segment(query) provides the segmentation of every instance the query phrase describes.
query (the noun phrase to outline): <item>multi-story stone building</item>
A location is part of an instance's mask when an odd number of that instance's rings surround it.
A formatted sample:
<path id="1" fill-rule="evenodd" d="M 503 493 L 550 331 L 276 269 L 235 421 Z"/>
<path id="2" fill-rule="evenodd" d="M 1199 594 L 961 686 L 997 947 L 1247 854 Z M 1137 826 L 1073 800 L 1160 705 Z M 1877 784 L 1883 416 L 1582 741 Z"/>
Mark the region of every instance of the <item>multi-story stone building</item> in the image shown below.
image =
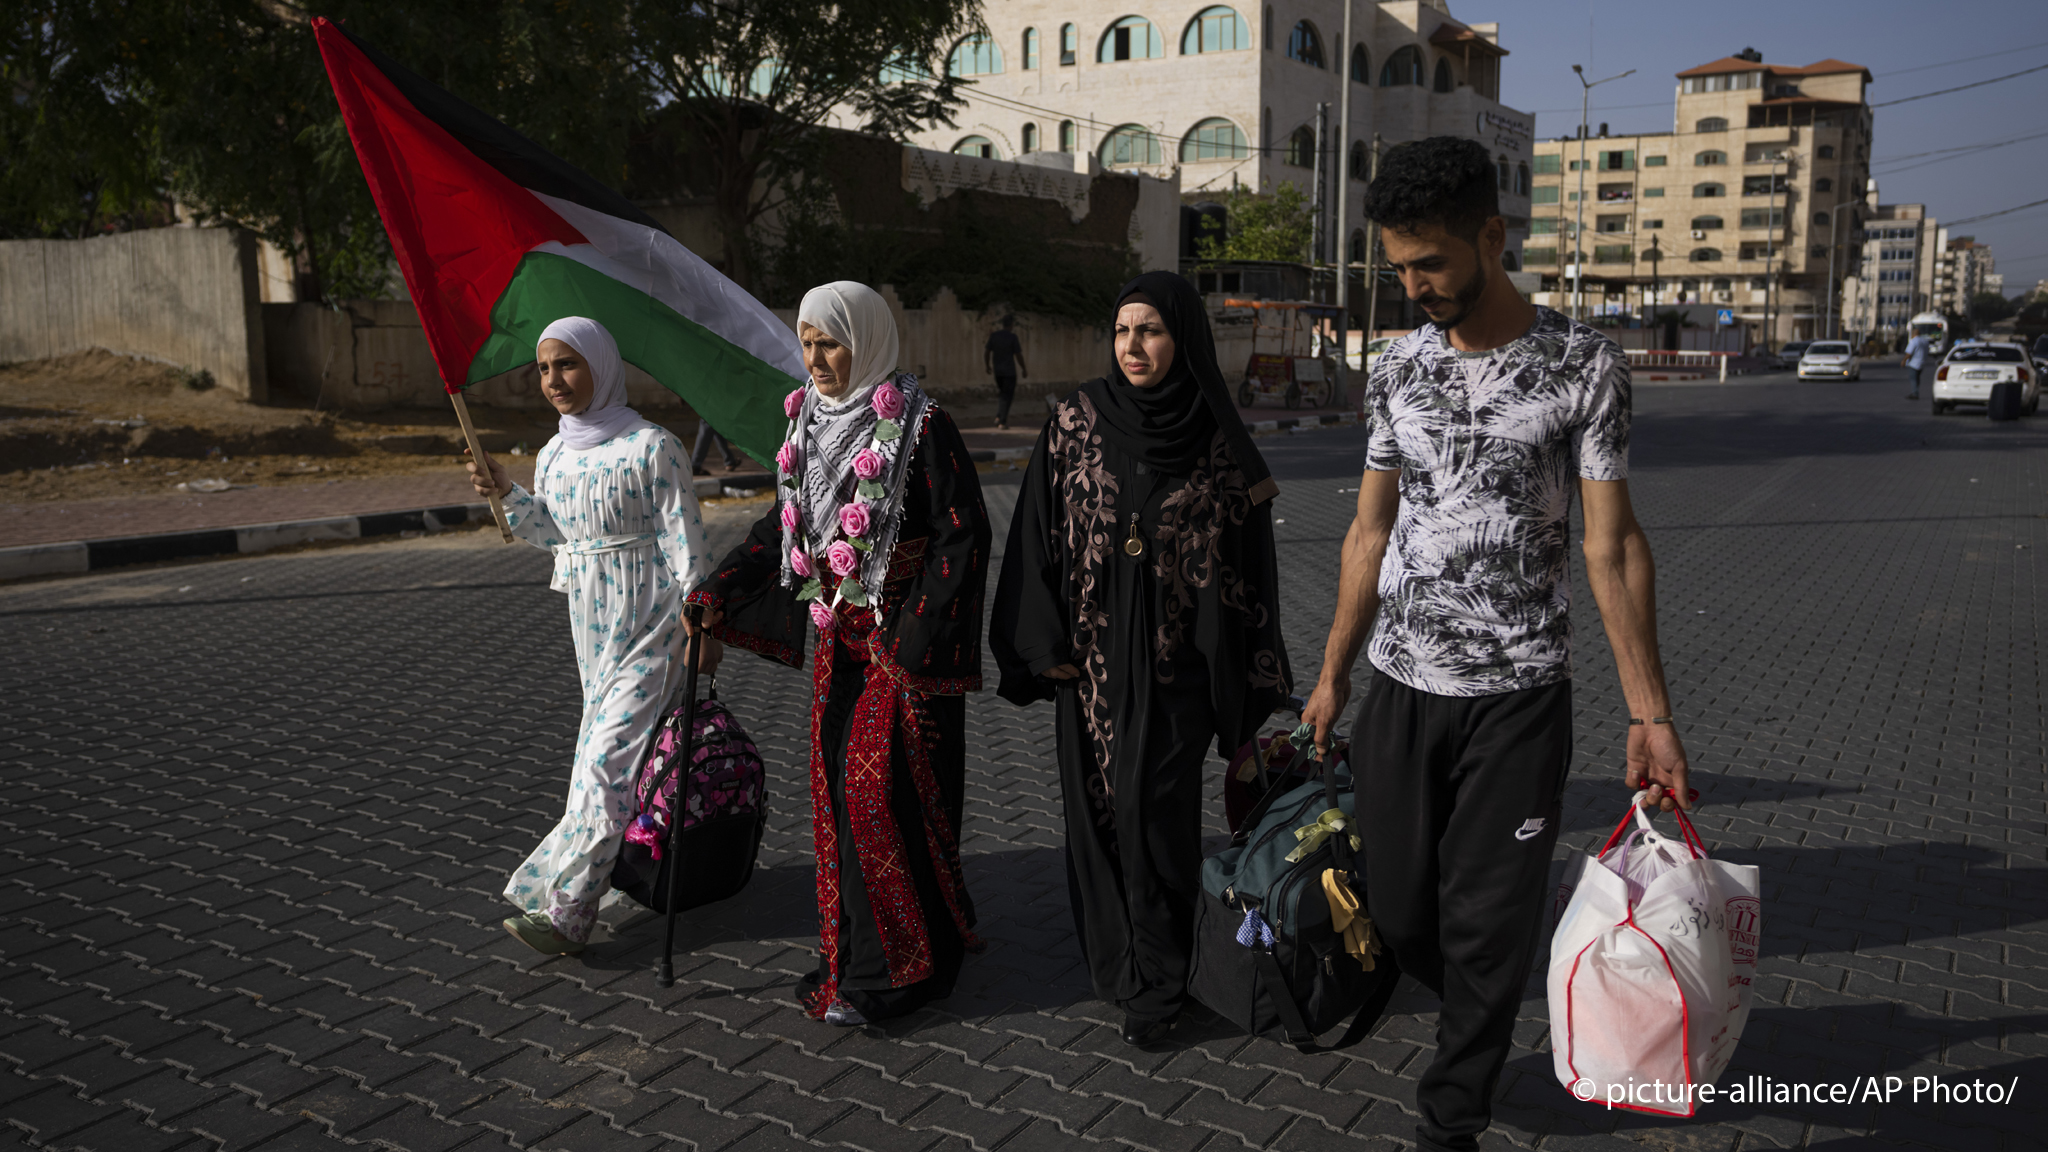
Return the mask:
<path id="1" fill-rule="evenodd" d="M 1450 16 L 1447 0 L 1300 0 L 1228 5 L 1186 0 L 1172 6 L 1113 10 L 1074 0 L 1000 0 L 985 11 L 990 35 L 961 41 L 948 60 L 954 73 L 974 79 L 954 128 L 935 128 L 912 137 L 922 147 L 1090 172 L 1103 167 L 1179 176 L 1183 197 L 1191 202 L 1242 186 L 1265 191 L 1285 182 L 1313 192 L 1319 104 L 1325 104 L 1325 260 L 1341 251 L 1363 265 L 1366 233 L 1361 209 L 1374 134 L 1386 145 L 1447 133 L 1481 140 L 1496 155 L 1503 205 L 1516 249 L 1526 229 L 1533 117 L 1500 103 L 1502 49 L 1496 24 L 1465 24 Z M 1348 244 L 1335 244 L 1336 195 L 1348 196 Z M 1351 100 L 1350 140 L 1339 141 L 1339 100 Z M 1346 2 L 1352 6 L 1352 43 L 1341 43 Z"/>
<path id="2" fill-rule="evenodd" d="M 1968 317 L 1974 296 L 1987 292 L 2003 296 L 2004 277 L 1996 271 L 1995 260 L 1990 246 L 1976 242 L 1972 235 L 1949 238 L 1945 246 L 1945 254 L 1949 265 L 1950 293 L 1944 309 Z"/>
<path id="3" fill-rule="evenodd" d="M 1896 343 L 1905 337 L 1911 317 L 1927 311 L 1948 312 L 1953 297 L 1952 264 L 1946 257 L 1947 235 L 1921 204 L 1881 204 L 1876 180 L 1869 180 L 1861 213 L 1863 225 L 1858 235 L 1860 271 L 1842 282 L 1840 332 L 1857 340 L 1873 337 Z"/>
<path id="4" fill-rule="evenodd" d="M 1588 317 L 1679 303 L 1708 303 L 1733 312 L 1750 344 L 1815 337 L 1827 323 L 1826 302 L 1839 279 L 1854 272 L 1860 190 L 1868 172 L 1872 117 L 1863 93 L 1871 74 L 1862 66 L 1831 59 L 1800 67 L 1767 65 L 1753 49 L 1678 73 L 1672 132 L 1627 136 L 1546 140 L 1535 145 L 1532 234 L 1523 254 L 1527 269 L 1545 274 L 1538 301 L 1569 310 L 1574 303 L 1572 272 L 1580 273 L 1578 302 Z"/>

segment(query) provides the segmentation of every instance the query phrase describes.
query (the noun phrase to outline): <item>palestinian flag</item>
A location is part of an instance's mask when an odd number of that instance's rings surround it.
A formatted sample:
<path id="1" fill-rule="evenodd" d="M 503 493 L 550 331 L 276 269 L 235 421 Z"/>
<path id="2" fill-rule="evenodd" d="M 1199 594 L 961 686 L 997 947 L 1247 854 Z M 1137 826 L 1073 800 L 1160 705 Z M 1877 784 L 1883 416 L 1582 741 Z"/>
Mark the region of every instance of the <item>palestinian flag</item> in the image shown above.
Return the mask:
<path id="1" fill-rule="evenodd" d="M 781 400 L 805 375 L 795 334 L 760 302 L 709 266 L 619 194 L 499 122 L 394 62 L 328 19 L 312 22 L 336 98 L 445 385 L 450 392 L 532 362 L 540 332 L 556 318 L 580 314 L 606 325 L 623 356 L 677 394 L 732 442 L 767 466 L 787 427 Z"/>

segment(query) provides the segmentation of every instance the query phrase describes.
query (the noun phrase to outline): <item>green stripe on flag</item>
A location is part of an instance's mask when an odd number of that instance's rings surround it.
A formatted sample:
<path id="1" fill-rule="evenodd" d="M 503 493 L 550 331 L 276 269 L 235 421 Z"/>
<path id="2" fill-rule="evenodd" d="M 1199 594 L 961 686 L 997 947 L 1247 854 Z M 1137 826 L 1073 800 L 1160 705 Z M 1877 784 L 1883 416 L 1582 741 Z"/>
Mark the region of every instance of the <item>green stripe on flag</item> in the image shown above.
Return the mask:
<path id="1" fill-rule="evenodd" d="M 787 428 L 782 399 L 801 383 L 647 294 L 572 259 L 551 253 L 529 252 L 491 311 L 492 332 L 471 364 L 467 382 L 474 383 L 533 362 L 537 341 L 547 325 L 564 316 L 584 316 L 602 323 L 617 342 L 622 358 L 647 372 L 763 466 L 770 468 Z"/>

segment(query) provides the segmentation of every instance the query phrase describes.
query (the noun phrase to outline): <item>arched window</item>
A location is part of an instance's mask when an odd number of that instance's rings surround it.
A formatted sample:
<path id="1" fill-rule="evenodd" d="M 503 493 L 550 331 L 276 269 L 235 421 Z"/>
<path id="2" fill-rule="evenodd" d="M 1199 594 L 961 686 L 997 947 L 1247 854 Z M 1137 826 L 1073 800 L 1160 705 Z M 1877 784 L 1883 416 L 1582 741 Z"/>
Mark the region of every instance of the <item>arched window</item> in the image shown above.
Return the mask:
<path id="1" fill-rule="evenodd" d="M 949 58 L 949 72 L 956 76 L 968 76 L 998 74 L 1003 73 L 1003 60 L 999 49 L 990 37 L 977 35 L 965 38 L 956 44 Z"/>
<path id="2" fill-rule="evenodd" d="M 1727 131 L 1729 127 L 1729 120 L 1719 117 L 1707 117 L 1696 122 L 1695 131 L 1701 133 L 1710 133 Z"/>
<path id="3" fill-rule="evenodd" d="M 1366 244 L 1366 238 L 1364 230 L 1358 229 L 1352 232 L 1349 245 L 1349 263 L 1367 263 Z"/>
<path id="4" fill-rule="evenodd" d="M 1528 163 L 1522 162 L 1517 165 L 1515 192 L 1519 195 L 1526 196 L 1530 195 L 1532 184 L 1531 172 Z"/>
<path id="5" fill-rule="evenodd" d="M 1026 28 L 1023 33 L 1022 42 L 1022 69 L 1027 70 L 1036 70 L 1039 66 L 1039 32 L 1034 28 Z"/>
<path id="6" fill-rule="evenodd" d="M 1440 58 L 1434 73 L 1433 87 L 1435 92 L 1442 93 L 1449 93 L 1453 91 L 1455 86 L 1448 59 Z"/>
<path id="7" fill-rule="evenodd" d="M 1695 166 L 1705 166 L 1726 165 L 1728 158 L 1725 152 L 1717 150 L 1706 150 L 1696 154 L 1694 158 Z"/>
<path id="8" fill-rule="evenodd" d="M 1292 166 L 1312 169 L 1315 165 L 1315 135 L 1312 129 L 1304 125 L 1296 129 L 1289 137 L 1284 159 L 1287 164 Z"/>
<path id="9" fill-rule="evenodd" d="M 1364 44 L 1360 43 L 1353 46 L 1350 56 L 1349 70 L 1351 82 L 1370 86 L 1371 80 L 1369 54 Z"/>
<path id="10" fill-rule="evenodd" d="M 1078 47 L 1078 34 L 1076 25 L 1070 23 L 1062 25 L 1060 35 L 1060 58 L 1059 63 L 1063 66 L 1073 66 L 1076 62 Z"/>
<path id="11" fill-rule="evenodd" d="M 1236 10 L 1226 6 L 1213 6 L 1200 11 L 1188 24 L 1184 31 L 1181 50 L 1184 55 L 1212 52 L 1243 50 L 1251 48 L 1248 26 Z"/>
<path id="12" fill-rule="evenodd" d="M 1155 26 L 1143 16 L 1127 16 L 1115 22 L 1104 33 L 1098 46 L 1098 63 L 1108 63 L 1138 59 L 1160 58 L 1165 55 L 1163 41 Z"/>
<path id="13" fill-rule="evenodd" d="M 958 141 L 951 150 L 955 154 L 990 159 L 998 159 L 1002 158 L 995 144 L 986 137 L 979 135 L 969 135 Z"/>
<path id="14" fill-rule="evenodd" d="M 1420 86 L 1424 85 L 1422 56 L 1419 49 L 1413 45 L 1407 45 L 1392 53 L 1383 65 L 1380 73 L 1379 82 L 1380 87 L 1390 87 L 1411 85 Z"/>
<path id="15" fill-rule="evenodd" d="M 1725 194 L 1724 186 L 1717 183 L 1704 183 L 1694 186 L 1693 193 L 1694 198 L 1705 198 L 1718 197 Z"/>
<path id="16" fill-rule="evenodd" d="M 1021 137 L 1021 147 L 1023 152 L 1028 153 L 1039 151 L 1038 130 L 1034 123 L 1027 123 L 1022 126 Z"/>
<path id="17" fill-rule="evenodd" d="M 1815 191 L 1820 192 L 1827 192 L 1832 190 L 1832 180 L 1828 178 L 1820 178 L 1815 181 L 1814 186 Z"/>
<path id="18" fill-rule="evenodd" d="M 1321 39 L 1316 29 L 1308 20 L 1298 21 L 1291 32 L 1287 48 L 1287 57 L 1319 68 L 1326 67 Z"/>
<path id="19" fill-rule="evenodd" d="M 1354 141 L 1349 148 L 1348 168 L 1350 179 L 1364 181 L 1370 179 L 1369 159 L 1366 144 L 1362 141 Z"/>
<path id="20" fill-rule="evenodd" d="M 1242 159 L 1249 156 L 1249 144 L 1246 137 L 1234 122 L 1223 118 L 1208 118 L 1197 123 L 1181 141 L 1180 158 L 1183 163 L 1224 159 Z"/>
<path id="21" fill-rule="evenodd" d="M 1058 131 L 1058 151 L 1065 153 L 1074 153 L 1077 149 L 1077 129 L 1074 121 L 1063 121 L 1060 125 Z"/>
<path id="22" fill-rule="evenodd" d="M 1725 227 L 1721 217 L 1708 215 L 1693 218 L 1690 223 L 1690 229 L 1695 230 L 1717 230 Z"/>
<path id="23" fill-rule="evenodd" d="M 1496 157 L 1497 181 L 1497 190 L 1505 192 L 1511 190 L 1511 169 L 1508 161 L 1504 154 Z"/>
<path id="24" fill-rule="evenodd" d="M 1139 124 L 1127 124 L 1112 130 L 1104 140 L 1099 152 L 1099 159 L 1105 167 L 1157 166 L 1161 163 L 1161 152 L 1157 138 Z"/>
<path id="25" fill-rule="evenodd" d="M 1835 155 L 1835 148 L 1831 145 L 1822 145 L 1818 147 L 1816 152 L 1817 158 L 1824 159 L 1832 159 Z"/>
<path id="26" fill-rule="evenodd" d="M 1502 265 L 1504 271 L 1520 271 L 1520 262 L 1516 253 L 1511 250 L 1504 250 L 1502 257 Z"/>
<path id="27" fill-rule="evenodd" d="M 1692 262 L 1715 262 L 1722 259 L 1722 253 L 1716 249 L 1703 247 L 1692 250 L 1689 257 Z"/>
<path id="28" fill-rule="evenodd" d="M 1273 40 L 1272 31 L 1275 21 L 1273 6 L 1269 4 L 1264 8 L 1264 19 L 1262 23 L 1262 31 L 1263 49 L 1269 51 L 1273 49 Z"/>

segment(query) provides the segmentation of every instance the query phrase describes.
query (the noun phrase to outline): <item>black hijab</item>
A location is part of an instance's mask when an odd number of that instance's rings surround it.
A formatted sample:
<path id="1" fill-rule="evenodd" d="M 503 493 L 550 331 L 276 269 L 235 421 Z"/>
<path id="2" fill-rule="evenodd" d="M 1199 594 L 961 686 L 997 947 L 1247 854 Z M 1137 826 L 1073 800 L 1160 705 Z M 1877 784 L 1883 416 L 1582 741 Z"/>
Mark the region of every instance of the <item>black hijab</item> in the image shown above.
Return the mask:
<path id="1" fill-rule="evenodd" d="M 1184 475 L 1192 471 L 1198 458 L 1210 449 L 1216 429 L 1222 428 L 1255 505 L 1275 496 L 1278 489 L 1228 393 L 1216 355 L 1213 337 L 1203 300 L 1190 283 L 1174 272 L 1158 271 L 1144 273 L 1121 288 L 1112 315 L 1134 299 L 1156 307 L 1175 345 L 1174 359 L 1165 380 L 1150 389 L 1130 385 L 1113 351 L 1110 372 L 1081 386 L 1097 408 L 1102 434 L 1128 455 L 1161 472 Z"/>

